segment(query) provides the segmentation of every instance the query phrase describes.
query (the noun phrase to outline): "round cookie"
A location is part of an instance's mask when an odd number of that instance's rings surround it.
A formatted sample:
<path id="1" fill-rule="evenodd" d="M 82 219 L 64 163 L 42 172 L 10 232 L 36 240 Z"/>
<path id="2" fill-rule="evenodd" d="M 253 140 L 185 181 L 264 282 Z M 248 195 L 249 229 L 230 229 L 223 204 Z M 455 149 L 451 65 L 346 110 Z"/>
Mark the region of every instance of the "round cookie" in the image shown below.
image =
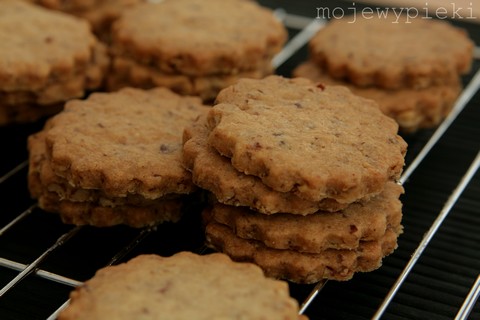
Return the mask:
<path id="1" fill-rule="evenodd" d="M 449 24 L 445 21 L 409 18 L 404 15 L 399 17 L 391 14 L 385 17 L 378 17 L 366 18 L 359 16 L 352 24 L 352 18 L 337 19 L 329 23 L 312 38 L 309 45 L 311 58 L 335 79 L 344 79 L 358 86 L 374 86 L 391 89 L 406 88 L 423 88 L 436 84 L 445 84 L 456 83 L 459 74 L 468 72 L 471 66 L 474 45 L 464 31 Z"/>
<path id="2" fill-rule="evenodd" d="M 279 52 L 287 37 L 286 29 L 274 16 L 271 10 L 262 7 L 252 1 L 234 0 L 213 0 L 209 1 L 195 0 L 166 0 L 159 3 L 149 3 L 136 6 L 121 16 L 114 24 L 112 28 L 113 53 L 117 56 L 130 57 L 143 64 L 168 73 L 201 76 L 209 74 L 233 74 L 240 70 L 256 70 L 268 63 L 275 53 Z"/>
<path id="3" fill-rule="evenodd" d="M 97 271 L 94 277 L 72 292 L 69 306 L 59 314 L 59 320 L 80 319 L 94 320 L 107 318 L 116 319 L 173 319 L 177 320 L 190 319 L 206 320 L 211 319 L 228 319 L 275 320 L 280 319 L 289 320 L 308 319 L 298 315 L 298 304 L 289 294 L 288 286 L 286 282 L 265 278 L 260 268 L 252 264 L 234 262 L 225 255 L 217 253 L 202 256 L 187 252 L 181 252 L 169 257 L 162 257 L 155 255 L 140 255 L 123 264 L 107 267 Z"/>
<path id="4" fill-rule="evenodd" d="M 231 164 L 229 159 L 221 156 L 218 152 L 207 144 L 209 131 L 207 127 L 206 116 L 201 115 L 192 125 L 187 127 L 184 132 L 183 161 L 187 169 L 191 171 L 193 182 L 200 187 L 213 193 L 220 203 L 236 206 L 245 206 L 264 214 L 271 214 L 281 212 L 304 215 L 313 213 L 319 210 L 336 211 L 346 208 L 347 204 L 342 204 L 332 199 L 325 199 L 318 201 L 310 201 L 302 199 L 290 192 L 278 192 L 263 184 L 259 178 L 251 175 L 246 175 L 234 168 Z"/>
<path id="5" fill-rule="evenodd" d="M 98 227 L 104 227 L 123 224 L 133 227 L 153 226 L 166 221 L 176 222 L 182 217 L 183 198 L 179 195 L 172 194 L 156 199 L 147 199 L 137 194 L 129 194 L 124 197 L 109 197 L 102 189 L 85 189 L 71 185 L 66 179 L 55 174 L 51 167 L 46 149 L 45 138 L 47 130 L 43 130 L 29 137 L 28 141 L 29 157 L 29 164 L 28 185 L 31 195 L 38 200 L 39 207 L 46 211 L 59 213 L 63 223 L 79 225 L 92 225 Z"/>
<path id="6" fill-rule="evenodd" d="M 287 280 L 298 283 L 314 283 L 323 279 L 327 279 L 343 281 L 351 279 L 356 272 L 370 272 L 380 267 L 383 258 L 394 251 L 397 246 L 397 238 L 402 229 L 388 229 L 384 236 L 378 240 L 362 242 L 356 250 L 340 249 L 328 249 L 316 254 L 310 253 L 303 253 L 292 250 L 281 250 L 268 248 L 263 243 L 253 240 L 247 240 L 237 237 L 227 226 L 213 222 L 206 225 L 207 245 L 216 250 L 227 254 L 234 260 L 254 263 L 261 267 L 267 276 Z"/>
<path id="7" fill-rule="evenodd" d="M 383 113 L 396 120 L 399 125 L 402 132 L 410 133 L 422 128 L 429 128 L 438 125 L 445 117 L 449 112 L 453 106 L 461 90 L 460 78 L 450 84 L 440 85 L 434 85 L 426 88 L 414 89 L 410 88 L 390 89 L 385 89 L 373 87 L 360 87 L 341 80 L 337 80 L 331 77 L 316 64 L 310 60 L 301 64 L 293 70 L 292 75 L 295 77 L 302 77 L 328 85 L 338 85 L 345 86 L 351 90 L 354 94 L 376 101 Z"/>
<path id="8" fill-rule="evenodd" d="M 181 97 L 166 89 L 159 88 L 148 91 L 127 88 L 114 93 L 94 93 L 85 100 L 75 100 L 67 103 L 63 112 L 49 121 L 49 127 L 45 139 L 49 159 L 54 172 L 68 181 L 72 186 L 87 189 L 101 189 L 109 197 L 124 197 L 130 194 L 138 194 L 147 199 L 156 199 L 171 193 L 190 193 L 194 188 L 190 175 L 181 165 L 182 134 L 183 128 L 195 119 L 206 107 L 202 105 L 200 99 L 192 97 Z"/>
<path id="9" fill-rule="evenodd" d="M 150 206 L 159 200 L 170 200 L 180 197 L 176 194 L 169 194 L 160 198 L 152 199 L 147 199 L 138 194 L 128 194 L 122 197 L 115 197 L 109 196 L 101 189 L 86 189 L 72 185 L 63 177 L 56 174 L 53 170 L 47 154 L 45 140 L 46 130 L 30 136 L 28 140 L 28 147 L 30 154 L 30 163 L 28 180 L 31 193 L 35 198 L 39 198 L 43 196 L 44 192 L 54 193 L 59 201 L 67 199 L 72 202 L 85 202 L 94 203 L 100 206 L 109 207 L 115 207 L 124 205 L 143 206 Z"/>
<path id="10" fill-rule="evenodd" d="M 0 2 L 0 41 L 7 50 L 2 50 L 0 54 L 0 90 L 6 91 L 33 90 L 41 89 L 50 83 L 69 79 L 74 75 L 80 73 L 91 63 L 97 41 L 92 33 L 87 22 L 69 15 L 35 6 L 22 1 L 6 0 Z"/>
<path id="11" fill-rule="evenodd" d="M 348 89 L 341 87 L 316 85 L 309 80 L 300 78 L 288 79 L 277 76 L 271 76 L 261 80 L 242 79 L 236 84 L 221 91 L 216 100 L 217 104 L 209 111 L 208 119 L 211 130 L 208 143 L 221 154 L 230 158 L 233 166 L 243 173 L 259 177 L 264 184 L 279 192 L 292 192 L 303 199 L 314 201 L 330 198 L 342 203 L 351 203 L 359 199 L 379 193 L 384 187 L 386 182 L 399 177 L 403 167 L 407 143 L 397 134 L 398 126 L 395 121 L 382 113 L 375 102 L 353 95 Z"/>
<path id="12" fill-rule="evenodd" d="M 64 102 L 70 99 L 83 97 L 86 90 L 93 90 L 102 86 L 105 74 L 109 66 L 110 61 L 107 55 L 107 49 L 103 44 L 98 43 L 94 46 L 92 59 L 85 69 L 78 73 L 63 81 L 55 81 L 47 83 L 42 87 L 35 90 L 15 90 L 5 91 L 0 88 L 0 100 L 3 104 L 11 106 L 13 110 L 20 104 L 44 105 L 46 106 Z"/>
<path id="13" fill-rule="evenodd" d="M 255 212 L 244 207 L 234 207 L 216 204 L 204 214 L 205 220 L 219 223 L 229 226 L 238 237 L 260 241 L 270 248 L 291 250 L 308 253 L 320 253 L 327 249 L 356 249 L 361 242 L 377 240 L 383 236 L 388 228 L 399 228 L 402 218 L 401 203 L 398 198 L 404 189 L 395 183 L 389 182 L 381 194 L 364 203 L 355 203 L 340 212 L 319 212 L 305 216 L 298 216 L 286 213 L 275 214 L 268 216 Z"/>
<path id="14" fill-rule="evenodd" d="M 67 103 L 64 111 L 49 120 L 42 131 L 32 135 L 28 138 L 29 162 L 28 186 L 32 197 L 37 198 L 41 209 L 59 214 L 65 223 L 80 225 L 88 224 L 100 227 L 124 224 L 134 227 L 152 226 L 165 221 L 177 221 L 181 218 L 184 199 L 182 195 L 196 190 L 189 173 L 181 166 L 182 128 L 209 109 L 202 105 L 198 98 L 179 96 L 166 89 L 157 88 L 153 90 L 125 89 L 115 93 L 95 93 L 85 100 L 78 100 Z"/>

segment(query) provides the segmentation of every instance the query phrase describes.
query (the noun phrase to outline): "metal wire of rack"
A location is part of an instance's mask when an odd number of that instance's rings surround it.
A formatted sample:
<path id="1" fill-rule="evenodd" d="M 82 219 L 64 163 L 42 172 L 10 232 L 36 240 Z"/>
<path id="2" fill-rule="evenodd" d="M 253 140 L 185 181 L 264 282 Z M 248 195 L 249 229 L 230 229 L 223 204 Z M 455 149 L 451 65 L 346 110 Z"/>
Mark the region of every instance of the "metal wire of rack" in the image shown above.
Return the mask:
<path id="1" fill-rule="evenodd" d="M 0 318 L 12 299 L 20 299 L 17 308 L 24 308 L 21 300 L 25 293 L 11 294 L 30 279 L 39 279 L 62 286 L 54 299 L 47 298 L 51 303 L 45 314 L 33 316 L 23 310 L 8 310 L 10 315 L 17 312 L 18 318 L 42 318 L 55 319 L 58 313 L 68 302 L 68 292 L 90 277 L 98 267 L 115 264 L 135 254 L 156 251 L 158 236 L 162 241 L 157 245 L 167 247 L 174 241 L 167 238 L 173 234 L 166 232 L 162 227 L 136 230 L 122 228 L 97 237 L 95 241 L 108 238 L 114 245 L 109 247 L 106 253 L 82 253 L 83 259 L 94 254 L 96 261 L 79 279 L 65 273 L 50 270 L 67 270 L 68 266 L 53 267 L 46 262 L 62 251 L 62 247 L 76 241 L 80 243 L 73 247 L 79 248 L 92 233 L 98 235 L 98 231 L 88 227 L 75 227 L 62 225 L 54 217 L 42 212 L 32 200 L 28 198 L 25 178 L 28 162 L 21 160 L 0 177 L 0 188 L 11 191 L 9 197 L 2 200 L 12 202 L 4 210 L 10 211 L 4 215 L 11 218 L 0 220 L 0 241 L 4 240 L 5 244 L 0 246 Z M 460 169 L 460 182 L 453 178 L 449 186 L 453 186 L 446 202 L 436 213 L 433 221 L 421 221 L 422 228 L 412 225 L 411 229 L 420 235 L 403 243 L 407 248 L 403 254 L 392 258 L 396 265 L 389 265 L 389 257 L 381 270 L 385 270 L 378 278 L 366 280 L 374 287 L 379 286 L 381 290 L 372 290 L 368 301 L 360 299 L 369 306 L 364 310 L 355 302 L 355 318 L 362 319 L 368 318 L 419 319 L 433 311 L 429 310 L 412 315 L 407 294 L 403 294 L 401 298 L 407 301 L 394 302 L 400 290 L 412 274 L 413 269 L 441 228 L 445 227 L 447 216 L 458 206 L 461 199 L 475 202 L 475 213 L 480 213 L 478 189 L 480 159 L 478 144 L 474 143 L 477 154 L 469 163 L 466 170 Z M 471 105 L 480 87 L 480 69 L 477 65 L 477 72 L 469 77 L 468 82 L 451 114 L 436 130 L 415 138 L 413 154 L 400 181 L 409 193 L 409 182 L 424 165 L 426 160 L 436 155 L 435 149 L 467 106 Z M 292 293 L 301 303 L 301 311 L 312 319 L 331 318 L 349 318 L 353 313 L 342 310 L 330 311 L 337 305 L 328 306 L 330 300 L 321 294 L 326 290 L 337 293 L 335 286 L 343 289 L 342 298 L 357 294 L 362 281 L 351 287 L 341 284 L 324 281 L 312 286 L 291 285 Z M 285 48 L 274 60 L 275 67 L 279 68 L 301 50 L 316 31 L 324 25 L 322 21 L 277 10 L 278 14 L 293 34 Z M 480 275 L 472 283 L 464 297 L 456 306 L 445 308 L 458 319 L 479 318 L 478 314 L 472 314 L 473 310 L 480 310 L 476 302 L 480 293 Z M 195 234 L 196 241 L 177 244 L 162 251 L 162 255 L 186 249 L 200 253 L 205 249 L 199 240 L 201 236 Z M 74 257 L 77 253 L 67 249 L 55 261 L 72 259 L 75 264 L 79 262 Z M 34 247 L 34 253 L 15 253 L 17 247 Z M 33 289 L 43 291 L 42 285 L 28 285 L 26 291 Z M 470 188 L 475 195 L 472 200 L 463 197 Z M 9 296 L 15 296 L 2 305 L 2 299 Z M 21 242 L 11 247 L 12 238 Z M 187 231 L 196 230 L 187 222 Z M 81 265 L 91 265 L 87 260 Z M 412 302 L 416 309 L 423 309 Z M 457 237 L 460 230 L 452 233 Z M 478 254 L 471 259 L 480 259 Z M 37 237 L 46 238 L 39 242 Z M 414 278 L 426 277 L 421 274 Z M 20 198 L 11 197 L 20 194 Z M 46 224 L 50 224 L 49 228 L 44 228 Z M 478 228 L 471 231 L 478 233 Z M 41 218 L 48 221 L 39 222 Z M 89 247 L 93 244 L 87 241 Z"/>

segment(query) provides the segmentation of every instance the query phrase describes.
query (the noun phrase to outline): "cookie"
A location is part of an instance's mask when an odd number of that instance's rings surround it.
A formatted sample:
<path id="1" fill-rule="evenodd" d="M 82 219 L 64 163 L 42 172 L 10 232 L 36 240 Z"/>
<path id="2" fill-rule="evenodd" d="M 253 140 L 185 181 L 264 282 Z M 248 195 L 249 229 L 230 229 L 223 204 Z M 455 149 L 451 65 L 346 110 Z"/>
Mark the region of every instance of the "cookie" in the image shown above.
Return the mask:
<path id="1" fill-rule="evenodd" d="M 51 165 L 56 174 L 66 178 L 72 185 L 104 190 L 106 194 L 114 196 L 124 196 L 130 193 L 140 194 L 146 198 L 157 198 L 170 193 L 189 193 L 194 189 L 189 174 L 181 165 L 182 134 L 183 128 L 196 118 L 205 108 L 197 97 L 181 97 L 166 89 L 155 89 L 148 91 L 128 88 L 115 93 L 94 93 L 86 100 L 77 100 L 67 103 L 64 112 L 51 120 L 51 126 L 46 135 L 47 150 L 51 158 Z"/>
<path id="2" fill-rule="evenodd" d="M 149 3 L 138 5 L 123 13 L 112 27 L 112 49 L 114 55 L 131 58 L 143 64 L 167 73 L 200 76 L 215 74 L 234 74 L 240 70 L 257 70 L 264 66 L 281 49 L 287 38 L 286 28 L 274 17 L 272 10 L 260 6 L 254 2 L 239 0 L 214 0 L 206 2 L 199 0 L 167 0 L 159 3 Z"/>
<path id="3" fill-rule="evenodd" d="M 252 262 L 261 267 L 267 276 L 287 280 L 298 283 L 314 283 L 324 279 L 343 281 L 351 279 L 355 272 L 367 272 L 375 270 L 381 266 L 382 258 L 393 252 L 397 246 L 397 237 L 401 230 L 388 229 L 384 236 L 380 240 L 361 242 L 357 250 L 339 249 L 328 249 L 316 254 L 310 253 L 302 253 L 291 250 L 282 250 L 269 248 L 259 241 L 242 239 L 236 236 L 228 226 L 213 222 L 209 222 L 206 227 L 207 245 L 216 250 L 228 254 L 234 261 Z"/>
<path id="4" fill-rule="evenodd" d="M 240 71 L 234 75 L 230 74 L 217 74 L 202 76 L 198 77 L 180 74 L 170 74 L 158 71 L 142 65 L 131 59 L 120 57 L 114 57 L 112 65 L 112 72 L 107 79 L 107 87 L 109 91 L 115 91 L 121 88 L 131 86 L 139 88 L 148 89 L 156 87 L 166 87 L 179 94 L 184 95 L 193 95 L 201 97 L 205 101 L 209 101 L 213 100 L 221 89 L 233 84 L 240 78 L 252 78 L 259 79 L 264 77 L 273 73 L 273 69 L 269 63 L 256 70 Z"/>
<path id="5" fill-rule="evenodd" d="M 62 103 L 73 98 L 82 98 L 85 94 L 85 90 L 92 90 L 103 86 L 104 75 L 109 67 L 109 61 L 106 48 L 103 44 L 97 43 L 94 49 L 91 63 L 83 70 L 78 74 L 73 75 L 71 78 L 64 81 L 51 82 L 42 87 L 35 90 L 22 90 L 2 91 L 0 88 L 0 100 L 3 104 L 12 106 L 14 109 L 18 104 L 47 105 Z"/>
<path id="6" fill-rule="evenodd" d="M 43 88 L 50 83 L 63 81 L 83 71 L 91 63 L 95 48 L 98 42 L 90 30 L 88 23 L 69 15 L 35 6 L 22 1 L 5 0 L 0 3 L 0 41 L 8 50 L 1 50 L 0 67 L 0 91 L 16 91 L 25 90 L 32 91 Z M 22 21 L 21 27 L 17 21 Z"/>
<path id="7" fill-rule="evenodd" d="M 192 193 L 196 188 L 189 173 L 181 165 L 182 129 L 208 108 L 202 105 L 198 98 L 179 96 L 166 89 L 159 88 L 148 91 L 136 89 L 125 89 L 115 93 L 94 93 L 85 100 L 74 100 L 67 103 L 64 111 L 49 120 L 42 131 L 32 135 L 28 138 L 29 162 L 29 189 L 32 197 L 39 199 L 39 206 L 44 210 L 59 213 L 63 220 L 68 223 L 104 226 L 122 223 L 135 227 L 155 224 L 165 221 L 177 221 L 181 215 L 182 195 Z"/>
<path id="8" fill-rule="evenodd" d="M 156 199 L 146 199 L 139 195 L 131 194 L 124 197 L 108 197 L 102 190 L 94 189 L 84 189 L 72 186 L 63 178 L 54 173 L 47 158 L 45 139 L 46 132 L 42 131 L 29 137 L 29 158 L 30 162 L 28 180 L 28 185 L 31 195 L 38 200 L 39 207 L 46 211 L 59 213 L 62 220 L 65 224 L 84 225 L 91 225 L 99 227 L 104 227 L 123 224 L 138 228 L 148 226 L 153 226 L 166 221 L 176 222 L 182 217 L 182 199 L 180 195 L 173 195 Z"/>
<path id="9" fill-rule="evenodd" d="M 140 255 L 125 263 L 100 269 L 93 278 L 71 292 L 69 306 L 59 314 L 59 320 L 78 319 L 99 319 L 107 317 L 117 319 L 159 319 L 164 318 L 179 319 L 260 319 L 264 320 L 273 319 L 299 319 L 308 320 L 305 316 L 298 316 L 298 303 L 290 297 L 287 282 L 265 278 L 260 268 L 252 264 L 234 262 L 225 255 L 216 253 L 202 256 L 187 252 L 181 252 L 169 257 L 163 257 L 155 255 Z"/>
<path id="10" fill-rule="evenodd" d="M 375 102 L 356 96 L 344 87 L 316 85 L 307 79 L 289 79 L 276 76 L 271 76 L 261 80 L 244 79 L 220 92 L 213 107 L 209 112 L 208 119 L 210 130 L 208 143 L 221 154 L 231 159 L 231 163 L 238 171 L 259 177 L 264 184 L 279 192 L 291 192 L 303 199 L 314 201 L 330 198 L 340 203 L 351 203 L 368 196 L 380 193 L 387 181 L 399 178 L 403 168 L 406 143 L 397 133 L 398 127 L 396 122 L 382 113 Z"/>
<path id="11" fill-rule="evenodd" d="M 447 22 L 434 19 L 413 19 L 404 15 L 400 16 L 391 14 L 384 17 L 374 17 L 366 18 L 359 15 L 352 24 L 352 17 L 331 21 L 311 39 L 309 46 L 311 58 L 332 77 L 336 79 L 343 79 L 360 87 L 373 86 L 390 89 L 409 88 L 424 88 L 434 85 L 442 85 L 456 83 L 459 74 L 467 73 L 471 67 L 474 45 L 465 31 L 451 25 Z"/>
<path id="12" fill-rule="evenodd" d="M 160 200 L 166 200 L 178 198 L 179 196 L 175 194 L 169 194 L 160 198 L 152 199 L 148 199 L 138 194 L 128 194 L 122 197 L 113 197 L 108 195 L 101 189 L 85 189 L 71 184 L 64 178 L 55 173 L 47 156 L 45 140 L 46 131 L 42 131 L 29 137 L 29 143 L 30 159 L 29 188 L 33 196 L 37 198 L 41 198 L 44 192 L 55 193 L 57 198 L 61 200 L 67 199 L 73 202 L 85 202 L 94 203 L 106 207 L 115 207 L 124 205 L 143 206 L 149 206 Z"/>
<path id="13" fill-rule="evenodd" d="M 207 214 L 207 220 L 214 221 L 221 224 L 226 225 L 234 231 L 235 235 L 243 239 L 250 239 L 262 242 L 269 248 L 291 250 L 308 253 L 320 253 L 327 249 L 357 249 L 360 242 L 378 240 L 383 236 L 388 228 L 399 228 L 402 218 L 401 203 L 398 198 L 403 191 L 402 187 L 390 181 L 383 192 L 366 203 L 356 203 L 341 211 L 332 213 L 326 212 L 319 212 L 305 216 L 298 216 L 286 213 L 275 214 L 268 216 L 255 212 L 244 207 L 234 207 L 218 204 L 213 205 L 211 212 Z"/>
<path id="14" fill-rule="evenodd" d="M 90 30 L 89 24 L 82 20 L 66 14 L 49 10 L 21 1 L 4 0 L 0 4 L 0 41 L 8 50 L 3 50 L 0 54 L 0 125 L 13 123 L 32 122 L 58 112 L 66 101 L 75 98 L 83 98 L 87 92 L 101 88 L 104 83 L 105 74 L 109 67 L 110 61 L 106 47 L 97 40 Z M 22 21 L 20 28 L 17 21 Z"/>
<path id="15" fill-rule="evenodd" d="M 301 64 L 294 69 L 292 73 L 293 77 L 302 77 L 328 85 L 338 85 L 345 86 L 355 94 L 376 101 L 383 113 L 394 119 L 399 124 L 401 132 L 410 133 L 423 128 L 430 128 L 436 126 L 444 119 L 451 109 L 461 91 L 460 79 L 455 80 L 451 84 L 441 85 L 435 85 L 424 88 L 416 89 L 409 88 L 393 89 L 385 89 L 373 87 L 360 87 L 345 81 L 335 79 L 330 76 L 312 61 L 308 61 Z"/>
<path id="16" fill-rule="evenodd" d="M 313 213 L 319 210 L 336 211 L 343 209 L 348 205 L 339 203 L 333 199 L 325 199 L 318 201 L 310 201 L 302 199 L 291 192 L 278 192 L 263 184 L 260 178 L 250 175 L 246 175 L 236 170 L 231 164 L 229 159 L 221 156 L 218 152 L 207 144 L 209 131 L 207 126 L 206 114 L 185 129 L 184 134 L 183 159 L 186 168 L 191 171 L 193 182 L 198 186 L 211 192 L 218 202 L 228 205 L 249 207 L 253 210 L 266 214 L 271 214 L 281 212 L 304 215 Z"/>

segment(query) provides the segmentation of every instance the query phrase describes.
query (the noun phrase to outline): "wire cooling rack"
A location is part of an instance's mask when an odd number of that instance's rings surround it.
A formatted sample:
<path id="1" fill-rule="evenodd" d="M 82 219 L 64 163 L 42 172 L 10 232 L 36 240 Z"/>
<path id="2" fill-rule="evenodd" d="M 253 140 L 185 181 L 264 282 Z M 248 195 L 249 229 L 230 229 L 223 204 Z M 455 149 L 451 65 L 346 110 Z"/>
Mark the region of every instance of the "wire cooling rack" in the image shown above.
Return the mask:
<path id="1" fill-rule="evenodd" d="M 406 167 L 400 181 L 407 191 L 403 199 L 405 233 L 399 238 L 399 247 L 395 253 L 384 259 L 384 265 L 377 271 L 356 275 L 348 282 L 325 281 L 314 285 L 290 285 L 291 292 L 301 305 L 301 312 L 314 319 L 480 319 L 480 306 L 476 302 L 480 292 L 480 178 L 478 171 L 480 164 L 480 99 L 477 92 L 480 86 L 480 51 L 477 47 L 473 71 L 463 79 L 465 87 L 452 112 L 436 130 L 426 130 L 404 137 L 409 144 Z M 0 139 L 3 147 L 0 168 L 0 319 L 55 319 L 58 311 L 68 302 L 68 294 L 72 289 L 91 277 L 99 268 L 125 261 L 138 254 L 149 253 L 168 255 L 184 250 L 204 253 L 203 232 L 199 226 L 199 208 L 192 205 L 191 214 L 177 224 L 167 224 L 148 229 L 134 229 L 122 226 L 109 228 L 75 227 L 62 224 L 57 216 L 43 212 L 29 196 L 26 181 L 28 162 L 25 148 L 28 135 L 41 129 L 42 123 L 0 128 Z M 311 37 L 325 22 L 305 13 L 302 8 L 314 9 L 307 0 L 295 9 L 285 4 L 286 10 L 277 8 L 276 13 L 290 31 L 290 39 L 285 48 L 274 60 L 278 73 L 287 76 L 294 66 L 307 57 L 305 46 Z M 285 1 L 262 1 L 274 8 Z M 480 34 L 480 26 L 468 26 L 469 31 Z M 337 1 L 330 1 L 332 5 L 342 5 Z"/>

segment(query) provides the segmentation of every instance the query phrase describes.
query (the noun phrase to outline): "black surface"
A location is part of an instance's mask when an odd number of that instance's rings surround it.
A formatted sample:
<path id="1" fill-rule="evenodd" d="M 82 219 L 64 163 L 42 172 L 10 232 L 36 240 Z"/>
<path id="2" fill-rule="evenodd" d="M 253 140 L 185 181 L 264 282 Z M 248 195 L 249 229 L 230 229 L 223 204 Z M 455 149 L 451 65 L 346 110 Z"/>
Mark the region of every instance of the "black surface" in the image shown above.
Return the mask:
<path id="1" fill-rule="evenodd" d="M 384 260 L 384 265 L 377 271 L 357 275 L 349 282 L 329 282 L 305 312 L 312 319 L 369 319 L 373 315 L 455 187 L 480 148 L 480 95 L 477 94 L 407 182 L 405 186 L 406 192 L 402 199 L 404 206 L 404 233 L 399 240 L 399 248 Z M 480 270 L 480 175 L 477 174 L 452 210 L 387 310 L 384 319 L 453 319 Z M 107 264 L 114 255 L 134 239 L 140 231 L 120 226 L 104 229 L 85 227 L 71 240 L 55 252 L 42 264 L 40 268 L 81 281 L 90 278 L 97 269 Z M 0 257 L 29 264 L 71 227 L 62 224 L 56 216 L 35 209 L 30 216 L 0 237 Z M 69 287 L 30 275 L 0 300 L 0 319 L 45 319 L 68 298 Z M 201 251 L 203 238 L 198 216 L 200 206 L 193 205 L 181 223 L 176 225 L 164 224 L 146 237 L 124 260 L 141 253 L 153 253 L 169 255 L 181 250 Z M 41 128 L 42 122 L 30 125 L 19 125 L 0 128 L 0 142 L 3 149 L 0 162 L 0 177 L 27 159 L 26 137 Z M 25 168 L 0 185 L 0 228 L 35 203 L 28 196 Z M 317 6 L 349 6 L 352 2 L 330 1 L 273 1 L 258 1 L 273 8 L 284 7 L 288 12 L 315 18 Z M 434 131 L 426 130 L 405 138 L 409 144 L 407 163 L 411 162 Z M 306 57 L 306 48 L 302 49 L 279 69 L 278 73 L 287 76 L 293 67 Z M 302 302 L 313 286 L 291 284 L 292 295 Z M 18 273 L 0 266 L 0 287 L 9 282 Z M 464 24 L 473 39 L 480 44 L 480 25 Z M 480 308 L 478 302 L 469 319 L 480 319 Z M 478 60 L 474 65 L 474 72 L 480 68 Z M 471 74 L 464 78 L 465 84 L 471 79 Z M 290 30 L 293 36 L 296 30 Z"/>

